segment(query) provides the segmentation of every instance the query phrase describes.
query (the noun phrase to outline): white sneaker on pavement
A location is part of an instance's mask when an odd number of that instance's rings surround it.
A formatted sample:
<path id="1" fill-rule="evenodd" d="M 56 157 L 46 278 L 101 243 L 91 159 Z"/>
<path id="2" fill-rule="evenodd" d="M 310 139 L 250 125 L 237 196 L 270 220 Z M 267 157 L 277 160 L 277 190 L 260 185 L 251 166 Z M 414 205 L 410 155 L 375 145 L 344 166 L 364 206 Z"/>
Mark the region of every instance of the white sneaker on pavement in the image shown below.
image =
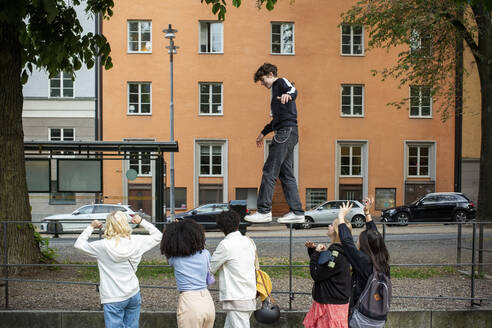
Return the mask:
<path id="1" fill-rule="evenodd" d="M 267 213 L 263 213 L 257 212 L 255 213 L 250 215 L 246 215 L 244 218 L 245 221 L 252 223 L 267 223 L 272 221 L 272 214 L 271 212 Z"/>
<path id="2" fill-rule="evenodd" d="M 286 224 L 295 223 L 303 223 L 305 222 L 305 218 L 304 214 L 300 215 L 298 215 L 291 211 L 292 212 L 290 212 L 279 218 L 277 220 L 278 223 L 288 223 Z"/>

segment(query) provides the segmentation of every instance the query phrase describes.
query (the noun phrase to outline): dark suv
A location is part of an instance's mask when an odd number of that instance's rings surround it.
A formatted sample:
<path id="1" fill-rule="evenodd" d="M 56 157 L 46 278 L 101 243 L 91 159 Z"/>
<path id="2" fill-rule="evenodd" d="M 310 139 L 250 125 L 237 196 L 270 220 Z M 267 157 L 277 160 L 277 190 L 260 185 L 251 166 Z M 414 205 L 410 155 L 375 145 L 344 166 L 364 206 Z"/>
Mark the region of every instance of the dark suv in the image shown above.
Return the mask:
<path id="1" fill-rule="evenodd" d="M 407 225 L 408 221 L 415 222 L 421 221 L 434 222 L 442 221 L 447 222 L 453 221 L 464 222 L 474 218 L 476 213 L 475 207 L 472 201 L 463 194 L 454 192 L 443 192 L 439 193 L 430 193 L 410 204 L 384 210 L 381 216 L 382 221 L 389 222 L 394 222 L 400 225 Z"/>

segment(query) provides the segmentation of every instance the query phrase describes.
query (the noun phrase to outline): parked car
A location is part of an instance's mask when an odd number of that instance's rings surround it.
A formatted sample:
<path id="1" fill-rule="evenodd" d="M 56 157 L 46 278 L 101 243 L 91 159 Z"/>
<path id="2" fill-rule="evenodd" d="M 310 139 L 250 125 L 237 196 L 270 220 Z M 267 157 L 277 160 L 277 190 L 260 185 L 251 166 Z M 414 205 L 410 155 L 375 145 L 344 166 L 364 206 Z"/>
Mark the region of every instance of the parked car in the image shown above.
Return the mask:
<path id="1" fill-rule="evenodd" d="M 104 223 L 107 215 L 113 211 L 121 211 L 128 216 L 128 221 L 130 222 L 132 218 L 136 213 L 131 209 L 130 205 L 112 204 L 92 204 L 83 206 L 68 214 L 59 214 L 46 217 L 41 221 L 40 232 L 56 233 L 69 232 L 76 232 L 84 230 L 92 220 L 98 220 Z M 135 224 L 129 224 L 134 228 Z"/>
<path id="2" fill-rule="evenodd" d="M 452 192 L 440 192 L 438 193 L 430 193 L 410 204 L 384 210 L 381 215 L 382 221 L 389 222 L 394 222 L 400 225 L 406 225 L 410 222 L 426 221 L 431 222 L 445 221 L 446 222 L 452 221 L 463 222 L 474 218 L 476 214 L 476 209 L 472 201 L 462 193 Z"/>
<path id="3" fill-rule="evenodd" d="M 314 226 L 327 226 L 333 222 L 337 218 L 340 207 L 343 202 L 347 202 L 347 200 L 338 200 L 334 201 L 328 201 L 311 210 L 305 212 L 305 223 L 299 224 L 294 224 L 292 228 L 299 229 L 309 229 Z M 346 217 L 352 224 L 353 227 L 359 228 L 364 226 L 365 222 L 365 218 L 362 204 L 358 201 L 350 200 L 352 207 Z"/>
<path id="4" fill-rule="evenodd" d="M 239 230 L 244 236 L 250 223 L 244 220 L 245 215 L 249 213 L 246 200 L 234 200 L 227 203 L 216 203 L 204 204 L 183 213 L 176 214 L 176 219 L 180 220 L 190 218 L 202 225 L 207 230 L 214 230 L 218 229 L 216 223 L 216 215 L 224 211 L 235 210 L 240 216 L 241 222 L 240 220 Z M 167 221 L 170 222 L 171 218 L 167 216 Z"/>

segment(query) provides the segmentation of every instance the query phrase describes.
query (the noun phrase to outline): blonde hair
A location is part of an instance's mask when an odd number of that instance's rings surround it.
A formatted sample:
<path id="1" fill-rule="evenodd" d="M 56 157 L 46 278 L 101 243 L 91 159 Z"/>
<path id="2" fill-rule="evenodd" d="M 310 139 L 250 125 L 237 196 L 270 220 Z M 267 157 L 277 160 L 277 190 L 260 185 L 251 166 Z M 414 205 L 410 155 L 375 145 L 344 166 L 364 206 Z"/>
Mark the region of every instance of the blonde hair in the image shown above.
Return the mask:
<path id="1" fill-rule="evenodd" d="M 341 243 L 341 241 L 339 235 L 339 228 L 338 230 L 339 222 L 338 224 L 339 220 L 337 219 L 332 223 L 334 231 L 334 236 L 331 241 L 331 243 Z M 352 225 L 345 217 L 344 222 L 351 232 L 352 232 Z"/>
<path id="2" fill-rule="evenodd" d="M 118 242 L 120 237 L 128 237 L 132 234 L 132 230 L 128 223 L 128 218 L 123 212 L 119 211 L 113 211 L 107 216 L 106 221 L 106 225 L 104 235 L 106 239 L 110 239 L 115 238 Z"/>

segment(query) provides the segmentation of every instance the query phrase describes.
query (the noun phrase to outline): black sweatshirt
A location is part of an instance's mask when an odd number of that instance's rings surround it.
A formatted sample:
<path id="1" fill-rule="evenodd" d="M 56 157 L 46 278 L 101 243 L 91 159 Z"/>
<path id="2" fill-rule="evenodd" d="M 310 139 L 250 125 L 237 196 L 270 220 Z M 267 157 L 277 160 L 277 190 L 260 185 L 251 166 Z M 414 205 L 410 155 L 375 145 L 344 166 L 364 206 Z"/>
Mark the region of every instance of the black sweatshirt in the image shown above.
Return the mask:
<path id="1" fill-rule="evenodd" d="M 373 271 L 373 265 L 368 255 L 358 249 L 354 243 L 351 232 L 345 224 L 340 224 L 338 227 L 341 241 L 343 249 L 352 267 L 352 295 L 350 303 L 350 307 L 353 307 L 356 303 L 365 287 L 369 278 Z M 373 220 L 366 223 L 366 230 L 378 230 Z"/>
<path id="2" fill-rule="evenodd" d="M 297 110 L 295 101 L 297 97 L 297 89 L 292 85 L 290 81 L 285 78 L 278 78 L 272 85 L 271 109 L 273 120 L 263 128 L 262 133 L 264 136 L 273 131 L 288 127 L 297 127 Z M 288 94 L 293 98 L 285 104 L 282 104 L 280 99 L 276 99 L 283 94 Z"/>
<path id="3" fill-rule="evenodd" d="M 333 268 L 329 266 L 329 262 L 321 265 L 318 264 L 318 260 L 320 253 L 313 248 L 308 248 L 308 253 L 310 257 L 310 274 L 314 281 L 314 285 L 312 291 L 312 297 L 316 302 L 324 304 L 345 304 L 349 302 L 351 288 L 350 281 L 350 266 L 348 261 L 344 254 L 344 250 L 340 244 L 333 244 L 327 249 L 331 251 L 335 250 L 339 252 L 339 254 L 335 259 L 335 265 Z"/>

